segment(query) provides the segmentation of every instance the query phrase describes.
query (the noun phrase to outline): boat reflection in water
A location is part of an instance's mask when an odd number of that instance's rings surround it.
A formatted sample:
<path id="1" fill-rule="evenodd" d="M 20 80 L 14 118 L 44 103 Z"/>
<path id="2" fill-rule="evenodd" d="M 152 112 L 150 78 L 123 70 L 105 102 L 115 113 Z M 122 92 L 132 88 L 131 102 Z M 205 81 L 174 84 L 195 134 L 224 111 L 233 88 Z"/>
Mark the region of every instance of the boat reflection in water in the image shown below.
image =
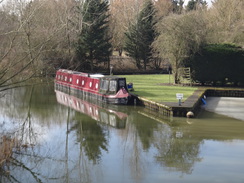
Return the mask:
<path id="1" fill-rule="evenodd" d="M 93 119 L 97 121 L 101 122 L 113 127 L 121 129 L 125 128 L 128 115 L 127 114 L 102 107 L 98 102 L 96 103 L 92 103 L 92 101 L 88 101 L 80 98 L 78 96 L 70 95 L 62 91 L 56 90 L 55 89 L 57 102 L 61 104 L 69 107 L 77 111 L 85 114 L 89 116 Z"/>

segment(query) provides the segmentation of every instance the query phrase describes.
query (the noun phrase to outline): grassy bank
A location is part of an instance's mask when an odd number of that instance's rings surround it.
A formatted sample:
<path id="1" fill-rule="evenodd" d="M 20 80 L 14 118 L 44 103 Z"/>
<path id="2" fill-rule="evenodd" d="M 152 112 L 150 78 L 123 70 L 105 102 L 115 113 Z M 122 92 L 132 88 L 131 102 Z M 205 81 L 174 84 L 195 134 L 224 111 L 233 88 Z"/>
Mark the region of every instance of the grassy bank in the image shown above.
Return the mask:
<path id="1" fill-rule="evenodd" d="M 187 87 L 170 85 L 173 81 L 173 77 L 168 75 L 162 74 L 157 74 L 153 75 L 122 75 L 122 77 L 126 77 L 127 83 L 133 83 L 133 86 L 134 90 L 132 93 L 156 102 L 177 102 L 176 95 L 176 93 L 183 93 L 184 97 L 183 101 L 187 99 L 197 88 L 195 87 Z"/>

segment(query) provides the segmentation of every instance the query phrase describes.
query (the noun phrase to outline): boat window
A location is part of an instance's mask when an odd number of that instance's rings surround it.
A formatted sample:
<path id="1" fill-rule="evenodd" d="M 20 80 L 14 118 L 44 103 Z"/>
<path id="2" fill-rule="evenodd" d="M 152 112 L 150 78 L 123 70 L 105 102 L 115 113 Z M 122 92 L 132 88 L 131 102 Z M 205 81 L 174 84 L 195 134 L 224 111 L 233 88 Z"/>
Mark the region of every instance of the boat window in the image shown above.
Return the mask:
<path id="1" fill-rule="evenodd" d="M 92 82 L 90 82 L 89 86 L 92 87 Z"/>
<path id="2" fill-rule="evenodd" d="M 65 76 L 65 81 L 67 81 L 67 76 Z"/>
<path id="3" fill-rule="evenodd" d="M 72 78 L 70 78 L 70 82 L 72 82 Z"/>
<path id="4" fill-rule="evenodd" d="M 96 90 L 98 87 L 98 84 L 97 82 L 95 88 L 96 86 Z"/>
<path id="5" fill-rule="evenodd" d="M 76 83 L 79 84 L 79 79 L 77 79 Z"/>
<path id="6" fill-rule="evenodd" d="M 120 78 L 119 83 L 119 88 L 125 87 L 126 85 L 124 78 L 122 81 Z"/>
<path id="7" fill-rule="evenodd" d="M 115 80 L 111 80 L 110 83 L 109 87 L 109 91 L 113 91 L 112 92 L 116 91 L 117 83 L 117 81 Z"/>
<path id="8" fill-rule="evenodd" d="M 102 80 L 101 83 L 100 89 L 103 90 L 107 91 L 108 89 L 109 81 L 107 80 Z"/>
<path id="9" fill-rule="evenodd" d="M 84 81 L 83 79 L 82 81 L 82 86 L 83 86 L 85 82 Z"/>

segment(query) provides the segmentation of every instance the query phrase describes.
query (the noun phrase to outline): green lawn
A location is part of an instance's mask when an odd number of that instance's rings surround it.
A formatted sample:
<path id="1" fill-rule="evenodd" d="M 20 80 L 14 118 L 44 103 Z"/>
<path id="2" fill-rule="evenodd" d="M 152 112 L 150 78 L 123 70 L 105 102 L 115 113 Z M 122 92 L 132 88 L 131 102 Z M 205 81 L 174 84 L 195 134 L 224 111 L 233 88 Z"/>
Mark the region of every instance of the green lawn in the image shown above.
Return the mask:
<path id="1" fill-rule="evenodd" d="M 171 76 L 164 74 L 153 74 L 148 75 L 119 75 L 126 78 L 127 83 L 133 83 L 133 85 L 134 91 L 130 93 L 133 93 L 147 99 L 158 102 L 175 102 L 179 101 L 176 98 L 176 93 L 183 93 L 184 97 L 183 101 L 187 99 L 197 88 L 195 87 L 185 87 L 181 86 L 165 85 L 162 84 L 168 84 L 173 82 L 173 76 Z"/>

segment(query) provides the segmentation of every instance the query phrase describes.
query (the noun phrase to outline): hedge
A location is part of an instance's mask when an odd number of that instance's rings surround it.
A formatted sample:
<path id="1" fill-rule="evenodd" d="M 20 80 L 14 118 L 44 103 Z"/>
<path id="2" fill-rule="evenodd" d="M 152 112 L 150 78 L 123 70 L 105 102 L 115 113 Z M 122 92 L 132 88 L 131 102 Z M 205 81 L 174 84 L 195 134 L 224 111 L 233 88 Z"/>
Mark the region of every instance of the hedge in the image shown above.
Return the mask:
<path id="1" fill-rule="evenodd" d="M 204 46 L 201 51 L 192 56 L 188 65 L 190 65 L 192 73 L 192 79 L 196 82 L 203 84 L 207 84 L 218 85 L 218 84 L 225 85 L 239 85 L 244 84 L 244 50 L 241 48 L 234 45 L 228 44 L 209 44 L 211 45 Z"/>

